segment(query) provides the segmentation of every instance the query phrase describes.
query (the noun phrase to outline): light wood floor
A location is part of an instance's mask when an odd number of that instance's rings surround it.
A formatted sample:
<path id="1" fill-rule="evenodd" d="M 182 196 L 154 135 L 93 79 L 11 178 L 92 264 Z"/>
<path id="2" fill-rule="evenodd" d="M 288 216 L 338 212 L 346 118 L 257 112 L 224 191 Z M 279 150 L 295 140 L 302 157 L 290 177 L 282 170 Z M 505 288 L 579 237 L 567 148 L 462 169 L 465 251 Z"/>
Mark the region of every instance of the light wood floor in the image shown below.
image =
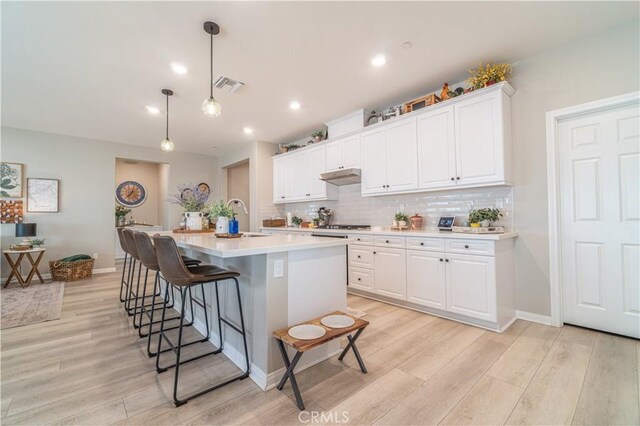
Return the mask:
<path id="1" fill-rule="evenodd" d="M 638 341 L 573 327 L 554 328 L 519 320 L 502 335 L 469 326 L 350 295 L 349 305 L 366 312 L 371 325 L 362 335 L 359 346 L 370 373 L 361 374 L 351 353 L 344 364 L 333 358 L 297 375 L 308 411 L 323 412 L 327 422 L 340 423 L 347 419 L 357 424 L 639 424 L 639 375 L 640 345 Z M 113 273 L 66 285 L 62 319 L 2 331 L 1 364 L 1 424 L 8 424 L 292 424 L 301 423 L 289 389 L 263 392 L 249 379 L 237 382 L 176 408 L 170 403 L 172 373 L 156 374 L 153 361 L 143 354 L 144 341 L 137 339 L 118 300 L 119 274 Z M 181 377 L 193 387 L 236 373 L 236 367 L 220 355 L 216 359 L 208 357 L 185 367 Z M 309 424 L 309 413 L 300 418 Z"/>

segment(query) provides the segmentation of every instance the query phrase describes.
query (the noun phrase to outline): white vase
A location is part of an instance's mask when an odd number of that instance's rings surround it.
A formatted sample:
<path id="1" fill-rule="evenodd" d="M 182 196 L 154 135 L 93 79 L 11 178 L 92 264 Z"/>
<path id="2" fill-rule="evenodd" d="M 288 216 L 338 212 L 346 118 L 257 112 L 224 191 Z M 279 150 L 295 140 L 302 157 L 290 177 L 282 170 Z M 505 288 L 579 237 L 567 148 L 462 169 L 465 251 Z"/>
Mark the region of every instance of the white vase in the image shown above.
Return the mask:
<path id="1" fill-rule="evenodd" d="M 484 220 L 480 221 L 480 223 L 481 227 L 485 227 L 485 228 L 490 226 L 490 221 L 488 220 Z"/>
<path id="2" fill-rule="evenodd" d="M 221 216 L 217 218 L 216 227 L 216 233 L 227 234 L 229 231 L 229 219 L 230 218 Z"/>
<path id="3" fill-rule="evenodd" d="M 398 226 L 399 228 L 403 228 L 407 227 L 407 222 L 405 221 L 398 221 Z"/>
<path id="4" fill-rule="evenodd" d="M 186 221 L 186 225 L 189 230 L 197 231 L 202 230 L 202 222 L 203 212 L 185 212 Z"/>

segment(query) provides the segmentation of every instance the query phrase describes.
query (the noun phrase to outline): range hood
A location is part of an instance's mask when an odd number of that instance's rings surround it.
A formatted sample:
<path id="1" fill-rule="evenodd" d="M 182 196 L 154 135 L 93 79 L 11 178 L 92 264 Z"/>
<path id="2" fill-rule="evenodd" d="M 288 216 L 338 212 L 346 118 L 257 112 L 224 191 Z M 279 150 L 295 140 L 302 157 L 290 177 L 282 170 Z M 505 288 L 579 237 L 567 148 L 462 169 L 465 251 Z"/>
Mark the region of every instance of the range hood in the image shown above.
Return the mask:
<path id="1" fill-rule="evenodd" d="M 340 186 L 341 185 L 347 185 L 352 184 L 361 183 L 361 170 L 357 168 L 349 168 L 321 174 L 319 179 L 329 183 Z"/>

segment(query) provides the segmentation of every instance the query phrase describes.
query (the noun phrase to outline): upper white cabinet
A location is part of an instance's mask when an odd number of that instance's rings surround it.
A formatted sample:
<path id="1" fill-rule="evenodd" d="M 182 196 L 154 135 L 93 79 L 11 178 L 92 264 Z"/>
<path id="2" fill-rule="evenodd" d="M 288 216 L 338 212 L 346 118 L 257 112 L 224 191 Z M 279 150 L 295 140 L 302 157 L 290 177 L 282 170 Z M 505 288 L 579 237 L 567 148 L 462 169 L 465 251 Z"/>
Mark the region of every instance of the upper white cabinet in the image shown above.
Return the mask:
<path id="1" fill-rule="evenodd" d="M 274 203 L 285 203 L 305 201 L 335 199 L 336 193 L 334 188 L 318 178 L 326 170 L 325 146 L 320 146 L 290 155 L 277 158 L 274 158 L 274 177 L 273 185 Z"/>
<path id="2" fill-rule="evenodd" d="M 389 193 L 410 191 L 418 188 L 416 124 L 415 116 L 388 124 L 362 134 L 362 195 L 373 195 Z"/>
<path id="3" fill-rule="evenodd" d="M 455 182 L 456 170 L 456 157 L 454 127 L 454 107 L 447 107 L 423 114 L 417 118 L 418 163 L 419 177 L 419 189 L 433 189 L 451 186 Z"/>
<path id="4" fill-rule="evenodd" d="M 351 168 L 360 168 L 361 160 L 361 147 L 360 134 L 350 136 L 331 142 L 326 145 L 326 171 L 328 172 Z"/>

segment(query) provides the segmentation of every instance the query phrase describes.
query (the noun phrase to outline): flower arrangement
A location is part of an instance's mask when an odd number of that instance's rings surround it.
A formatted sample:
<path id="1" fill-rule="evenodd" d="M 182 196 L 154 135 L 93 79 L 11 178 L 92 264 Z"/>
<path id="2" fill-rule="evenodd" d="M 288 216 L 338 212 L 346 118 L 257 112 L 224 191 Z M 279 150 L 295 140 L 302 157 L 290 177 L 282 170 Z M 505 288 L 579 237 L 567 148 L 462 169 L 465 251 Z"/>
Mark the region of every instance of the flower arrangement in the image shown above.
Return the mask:
<path id="1" fill-rule="evenodd" d="M 497 222 L 503 215 L 498 208 L 483 208 L 481 209 L 474 209 L 470 211 L 468 219 L 471 224 L 478 223 L 485 221 L 489 223 Z"/>
<path id="2" fill-rule="evenodd" d="M 511 71 L 511 67 L 509 63 L 495 64 L 487 63 L 484 67 L 481 62 L 476 69 L 470 69 L 469 72 L 472 76 L 467 80 L 473 89 L 479 89 L 500 82 L 505 81 L 510 77 Z"/>
<path id="3" fill-rule="evenodd" d="M 125 217 L 127 214 L 131 212 L 131 209 L 129 209 L 121 205 L 119 205 L 115 207 L 115 216 L 119 218 L 121 217 Z"/>
<path id="4" fill-rule="evenodd" d="M 201 212 L 207 208 L 209 201 L 209 193 L 199 189 L 198 185 L 188 184 L 182 184 L 177 186 L 178 193 L 171 195 L 168 201 L 173 204 L 180 205 L 187 212 Z"/>
<path id="5" fill-rule="evenodd" d="M 227 207 L 223 200 L 220 200 L 214 204 L 210 206 L 209 212 L 210 218 L 223 217 L 232 218 L 235 213 L 231 207 Z"/>

